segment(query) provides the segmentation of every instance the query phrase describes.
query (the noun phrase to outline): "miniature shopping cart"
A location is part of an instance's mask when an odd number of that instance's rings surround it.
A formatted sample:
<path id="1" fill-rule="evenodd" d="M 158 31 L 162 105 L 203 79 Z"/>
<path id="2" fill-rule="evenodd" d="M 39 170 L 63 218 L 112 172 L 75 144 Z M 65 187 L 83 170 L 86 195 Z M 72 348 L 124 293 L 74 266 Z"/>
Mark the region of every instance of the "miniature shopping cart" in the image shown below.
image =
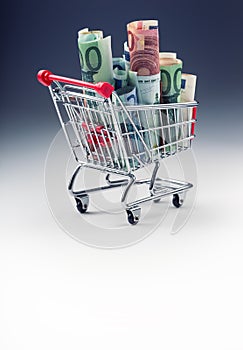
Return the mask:
<path id="1" fill-rule="evenodd" d="M 121 198 L 121 202 L 127 214 L 128 222 L 133 225 L 138 223 L 141 213 L 140 204 L 151 200 L 158 201 L 163 197 L 171 195 L 173 205 L 178 208 L 182 205 L 182 194 L 192 187 L 191 183 L 169 179 L 162 179 L 157 176 L 161 160 L 191 147 L 191 142 L 194 137 L 194 129 L 196 117 L 197 102 L 147 105 L 124 105 L 110 84 L 106 82 L 102 82 L 94 84 L 55 75 L 46 70 L 40 70 L 37 75 L 39 82 L 48 87 L 65 135 L 78 165 L 68 185 L 68 190 L 75 200 L 77 209 L 80 213 L 84 213 L 88 210 L 89 198 L 89 193 L 101 190 L 105 190 L 120 186 L 124 187 Z M 78 191 L 74 190 L 74 184 L 79 172 L 84 167 L 91 168 L 104 172 L 107 184 L 101 187 L 85 189 Z M 148 195 L 129 202 L 128 195 L 132 185 L 143 184 L 148 187 Z M 137 170 L 150 165 L 154 168 L 149 179 L 138 180 L 135 175 Z M 119 175 L 121 179 L 111 180 L 111 174 Z"/>

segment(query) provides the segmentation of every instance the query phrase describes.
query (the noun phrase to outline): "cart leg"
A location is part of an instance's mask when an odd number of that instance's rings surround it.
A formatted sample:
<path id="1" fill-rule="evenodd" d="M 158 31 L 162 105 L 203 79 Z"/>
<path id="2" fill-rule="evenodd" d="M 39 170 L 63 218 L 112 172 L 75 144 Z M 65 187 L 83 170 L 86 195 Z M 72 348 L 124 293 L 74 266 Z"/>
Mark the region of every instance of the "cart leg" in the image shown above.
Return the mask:
<path id="1" fill-rule="evenodd" d="M 112 182 L 110 179 L 110 174 L 107 174 L 105 180 L 106 178 L 107 185 L 102 186 L 93 188 L 91 188 L 79 191 L 74 191 L 74 184 L 78 174 L 79 174 L 80 170 L 85 167 L 85 164 L 80 164 L 82 165 L 79 165 L 73 174 L 70 181 L 68 186 L 68 190 L 72 196 L 76 197 L 76 196 L 80 197 L 79 196 L 87 195 L 89 193 L 98 191 L 102 190 L 102 191 L 110 189 L 116 187 L 124 186 L 128 184 L 128 179 L 113 180 Z"/>
<path id="2" fill-rule="evenodd" d="M 136 183 L 136 178 L 134 174 L 128 174 L 129 179 L 121 198 L 121 201 L 124 205 L 126 209 L 127 217 L 128 222 L 132 225 L 136 225 L 139 221 L 141 214 L 141 208 L 137 205 L 128 205 L 127 202 L 127 198 L 130 188 L 131 190 L 132 185 Z"/>
<path id="3" fill-rule="evenodd" d="M 86 212 L 88 208 L 89 200 L 88 194 L 84 191 L 74 192 L 73 190 L 75 179 L 76 179 L 78 174 L 82 168 L 83 166 L 81 165 L 77 167 L 77 168 L 73 174 L 69 183 L 68 188 L 68 189 L 72 196 L 74 196 L 76 202 L 76 206 L 77 210 L 81 213 L 85 213 Z"/>
<path id="4" fill-rule="evenodd" d="M 127 199 L 128 193 L 132 185 L 135 183 L 136 179 L 135 175 L 134 175 L 130 173 L 129 175 L 128 173 L 129 179 L 127 185 L 128 186 L 126 186 L 121 198 L 121 202 L 126 206 L 127 206 Z"/>
<path id="5" fill-rule="evenodd" d="M 149 189 L 151 196 L 154 196 L 155 194 L 155 183 L 157 178 L 157 174 L 160 167 L 160 165 L 159 161 L 156 161 L 154 167 L 150 183 L 149 188 Z M 160 202 L 161 198 L 157 198 L 159 199 L 154 199 L 154 203 L 156 203 Z"/>
<path id="6" fill-rule="evenodd" d="M 85 167 L 85 164 L 80 164 L 76 169 L 73 174 L 69 183 L 68 188 L 69 193 L 73 196 L 76 202 L 76 205 L 77 209 L 80 213 L 84 213 L 87 211 L 89 202 L 89 193 L 93 192 L 102 191 L 114 188 L 115 187 L 119 187 L 128 185 L 127 191 L 125 191 L 125 195 L 124 200 L 125 200 L 127 193 L 128 190 L 132 184 L 133 183 L 129 184 L 129 180 L 127 179 L 114 180 L 114 181 L 110 180 L 110 174 L 107 174 L 106 177 L 107 185 L 98 187 L 92 188 L 76 191 L 74 189 L 74 184 L 77 177 L 81 169 Z M 134 183 L 135 179 L 135 177 L 133 181 Z"/>
<path id="7" fill-rule="evenodd" d="M 150 183 L 149 188 L 151 195 L 154 195 L 154 191 L 153 190 L 155 183 L 156 178 L 160 165 L 159 161 L 156 161 L 155 164 L 152 175 Z"/>
<path id="8" fill-rule="evenodd" d="M 68 187 L 68 190 L 73 196 L 74 194 L 73 188 L 75 180 L 78 174 L 82 167 L 82 165 L 80 165 L 80 167 L 79 165 L 73 174 L 70 180 Z"/>

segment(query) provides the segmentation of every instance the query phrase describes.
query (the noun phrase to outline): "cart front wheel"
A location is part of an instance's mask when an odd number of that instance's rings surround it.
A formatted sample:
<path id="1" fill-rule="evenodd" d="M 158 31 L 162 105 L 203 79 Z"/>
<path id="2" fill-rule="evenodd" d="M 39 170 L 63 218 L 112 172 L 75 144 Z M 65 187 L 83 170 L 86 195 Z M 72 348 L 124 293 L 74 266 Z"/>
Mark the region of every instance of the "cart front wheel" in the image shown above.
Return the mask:
<path id="1" fill-rule="evenodd" d="M 172 201 L 173 205 L 177 208 L 181 207 L 183 203 L 183 199 L 178 195 L 180 194 L 174 194 L 173 197 Z"/>
<path id="2" fill-rule="evenodd" d="M 128 222 L 132 225 L 136 225 L 139 221 L 141 213 L 141 208 L 137 207 L 135 208 L 128 209 L 126 210 L 127 214 L 127 218 Z"/>
<path id="3" fill-rule="evenodd" d="M 87 211 L 88 207 L 89 199 L 88 195 L 83 195 L 85 196 L 81 196 L 75 197 L 76 205 L 77 210 L 81 213 L 85 213 Z"/>

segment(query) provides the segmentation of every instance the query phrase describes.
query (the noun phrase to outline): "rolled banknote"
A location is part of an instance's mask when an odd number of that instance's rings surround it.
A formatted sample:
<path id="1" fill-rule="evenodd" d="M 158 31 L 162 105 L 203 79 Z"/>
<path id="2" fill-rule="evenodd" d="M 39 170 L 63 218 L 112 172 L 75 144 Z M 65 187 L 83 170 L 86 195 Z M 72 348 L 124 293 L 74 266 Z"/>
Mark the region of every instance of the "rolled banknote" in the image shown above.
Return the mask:
<path id="1" fill-rule="evenodd" d="M 137 76 L 138 87 L 139 95 L 139 103 L 145 105 L 149 105 L 158 104 L 160 101 L 160 74 L 157 74 L 149 76 Z M 144 138 L 146 143 L 151 149 L 156 148 L 160 145 L 161 141 L 160 128 L 160 119 L 158 110 L 148 109 L 149 110 L 139 112 L 141 122 L 144 128 L 149 130 L 144 133 Z"/>
<path id="2" fill-rule="evenodd" d="M 117 90 L 116 91 L 116 92 L 122 102 L 126 105 L 135 105 L 137 104 L 137 100 L 136 87 L 130 86 L 126 86 L 121 88 Z"/>
<path id="3" fill-rule="evenodd" d="M 90 31 L 86 28 L 79 31 L 78 34 L 78 44 L 82 77 L 84 81 L 95 83 L 102 81 L 106 81 L 110 83 L 110 84 L 114 84 L 113 75 L 112 52 L 111 49 L 111 36 L 103 38 L 103 33 L 100 31 Z"/>
<path id="4" fill-rule="evenodd" d="M 125 105 L 136 105 L 137 103 L 136 87 L 130 86 L 126 86 L 116 90 L 116 93 L 119 98 L 119 99 L 114 101 L 116 105 L 117 104 L 119 107 L 119 100 L 124 104 Z M 124 123 L 124 117 L 125 119 L 127 118 L 125 113 L 122 111 L 117 111 L 117 114 L 119 123 Z M 138 118 L 136 121 L 134 117 L 134 120 L 133 118 L 134 123 L 138 124 Z M 135 118 L 136 117 L 136 112 L 133 114 Z"/>
<path id="5" fill-rule="evenodd" d="M 160 61 L 161 83 L 162 86 L 160 99 L 162 103 L 176 103 L 180 101 L 181 83 L 182 61 L 179 59 L 177 59 L 177 54 L 170 52 L 161 52 L 160 55 Z M 181 127 L 172 126 L 181 120 L 180 110 L 172 109 L 166 109 L 162 114 L 163 125 L 168 127 L 162 130 L 163 135 L 161 135 L 163 140 L 163 144 L 173 144 L 165 148 L 165 151 L 174 153 L 176 150 L 177 142 L 181 137 L 182 132 Z"/>
<path id="6" fill-rule="evenodd" d="M 160 74 L 152 76 L 138 76 L 136 72 L 129 70 L 128 73 L 128 85 L 136 87 L 137 99 L 138 104 L 148 104 L 150 105 L 159 103 L 160 89 Z M 145 111 L 141 110 L 137 111 L 137 118 L 139 118 L 139 122 L 143 129 L 152 129 L 156 128 L 160 126 L 160 120 L 158 111 L 153 111 L 150 109 Z M 155 130 L 151 130 L 143 133 L 144 139 L 148 146 L 148 147 L 153 148 L 159 146 L 158 141 L 161 137 L 160 134 L 159 129 Z"/>
<path id="7" fill-rule="evenodd" d="M 128 40 L 128 44 L 130 55 L 130 70 L 137 73 L 137 91 L 139 104 L 152 104 L 159 103 L 160 95 L 160 77 L 159 54 L 159 45 L 158 20 L 142 20 L 129 23 L 127 26 Z M 160 120 L 158 114 L 153 112 L 152 110 L 140 111 L 139 114 L 143 128 L 148 130 L 144 132 L 144 139 L 150 149 L 158 147 L 158 129 L 156 129 L 160 124 Z"/>
<path id="8" fill-rule="evenodd" d="M 138 83 L 137 74 L 138 73 L 130 70 L 128 70 L 128 85 L 131 86 L 136 87 L 137 103 L 141 103 L 139 102 L 143 99 L 141 99 L 140 91 Z"/>
<path id="9" fill-rule="evenodd" d="M 175 103 L 180 101 L 181 83 L 182 61 L 176 57 L 176 53 L 168 52 L 162 52 L 158 55 L 160 56 L 160 61 L 161 83 L 162 84 L 161 101 L 163 103 Z"/>
<path id="10" fill-rule="evenodd" d="M 157 74 L 160 72 L 159 57 L 159 45 L 158 20 L 142 20 L 138 21 L 132 22 L 127 25 L 128 40 L 128 44 L 130 55 L 130 67 L 132 71 L 136 71 L 139 76 L 148 76 Z"/>
<path id="11" fill-rule="evenodd" d="M 85 28 L 78 31 L 78 39 L 79 37 L 81 41 L 91 41 L 96 39 L 100 39 L 103 38 L 103 31 L 99 30 L 89 31 L 89 29 L 87 28 Z"/>
<path id="12" fill-rule="evenodd" d="M 120 114 L 120 119 L 119 121 L 122 133 L 124 133 L 123 138 L 125 144 L 125 148 L 127 152 L 131 166 L 135 166 L 135 167 L 139 166 L 139 159 L 142 163 L 145 158 L 145 149 L 140 137 L 143 137 L 142 134 L 138 135 L 139 131 L 143 129 L 137 111 L 129 111 L 130 116 L 137 130 L 136 131 L 134 127 L 127 116 L 123 113 Z M 137 105 L 136 87 L 131 86 L 127 86 L 116 90 L 116 92 L 122 102 L 126 105 Z"/>
<path id="13" fill-rule="evenodd" d="M 181 86 L 181 102 L 193 102 L 195 98 L 196 84 L 197 80 L 197 76 L 192 74 L 182 73 Z M 192 117 L 192 108 L 186 108 L 181 111 L 182 115 L 182 119 L 185 123 L 184 127 L 183 128 L 183 138 L 191 136 L 192 126 L 190 122 L 187 121 L 191 121 Z M 185 147 L 189 147 L 190 145 L 190 141 L 186 140 L 188 141 L 181 142 L 181 146 Z"/>
<path id="14" fill-rule="evenodd" d="M 113 71 L 116 67 L 117 68 L 121 70 L 126 70 L 125 63 L 125 61 L 123 57 L 113 57 L 112 59 L 113 67 Z"/>
<path id="15" fill-rule="evenodd" d="M 129 70 L 130 68 L 130 54 L 127 41 L 125 42 L 124 43 L 124 52 L 123 56 L 125 63 L 126 69 Z"/>
<path id="16" fill-rule="evenodd" d="M 126 86 L 127 86 L 128 76 L 127 72 L 126 70 L 122 70 L 117 67 L 113 70 L 113 75 L 115 86 L 115 90 L 122 88 Z"/>
<path id="17" fill-rule="evenodd" d="M 195 94 L 196 86 L 197 76 L 192 74 L 182 73 L 181 80 L 181 102 L 193 102 L 195 98 Z"/>
<path id="18" fill-rule="evenodd" d="M 140 94 L 140 99 L 139 103 L 142 104 L 158 104 L 160 100 L 160 75 L 159 73 L 154 75 L 148 76 L 137 76 L 138 87 Z"/>

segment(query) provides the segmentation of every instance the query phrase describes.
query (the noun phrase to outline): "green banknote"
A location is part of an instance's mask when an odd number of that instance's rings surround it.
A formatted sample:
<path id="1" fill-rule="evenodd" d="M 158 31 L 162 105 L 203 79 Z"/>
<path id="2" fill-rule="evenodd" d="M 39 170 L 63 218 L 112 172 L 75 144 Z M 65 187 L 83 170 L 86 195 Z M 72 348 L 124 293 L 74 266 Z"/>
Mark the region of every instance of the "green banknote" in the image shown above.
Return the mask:
<path id="1" fill-rule="evenodd" d="M 125 61 L 123 57 L 114 57 L 112 58 L 113 66 L 113 71 L 116 67 L 117 68 L 121 70 L 126 70 Z"/>
<path id="2" fill-rule="evenodd" d="M 113 77 L 113 66 L 112 59 L 111 40 L 110 36 L 103 38 L 103 33 L 100 31 L 88 31 L 86 27 L 84 30 L 79 31 L 78 36 L 78 45 L 80 60 L 82 79 L 83 81 L 94 83 L 106 81 L 113 85 L 114 82 Z"/>
<path id="3" fill-rule="evenodd" d="M 125 70 L 119 69 L 117 66 L 113 71 L 113 75 L 115 86 L 115 90 L 122 88 L 126 86 L 127 86 L 128 76 L 127 71 Z"/>
<path id="4" fill-rule="evenodd" d="M 163 66 L 160 67 L 161 77 L 162 89 L 161 102 L 164 103 L 173 103 L 180 102 L 181 83 L 182 61 L 179 62 L 179 63 L 171 65 Z"/>

